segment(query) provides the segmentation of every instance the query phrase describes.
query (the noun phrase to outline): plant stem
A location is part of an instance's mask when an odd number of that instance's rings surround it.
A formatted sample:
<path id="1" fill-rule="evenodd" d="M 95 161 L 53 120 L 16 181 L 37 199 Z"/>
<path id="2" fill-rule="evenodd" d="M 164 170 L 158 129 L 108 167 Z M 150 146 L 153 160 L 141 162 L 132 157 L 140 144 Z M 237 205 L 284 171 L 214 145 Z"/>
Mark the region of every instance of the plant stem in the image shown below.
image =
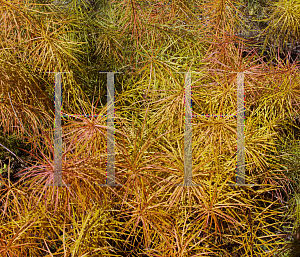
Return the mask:
<path id="1" fill-rule="evenodd" d="M 15 154 L 10 150 L 4 146 L 0 143 L 0 147 L 1 146 L 8 151 L 17 158 L 17 159 L 23 163 L 25 163 L 22 159 Z"/>

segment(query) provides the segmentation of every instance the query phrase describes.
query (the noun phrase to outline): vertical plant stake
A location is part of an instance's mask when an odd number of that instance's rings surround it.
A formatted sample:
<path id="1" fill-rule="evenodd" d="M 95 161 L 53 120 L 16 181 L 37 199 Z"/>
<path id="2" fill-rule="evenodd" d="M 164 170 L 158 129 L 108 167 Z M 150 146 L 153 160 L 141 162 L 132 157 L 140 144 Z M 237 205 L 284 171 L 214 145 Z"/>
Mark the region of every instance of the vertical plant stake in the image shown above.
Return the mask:
<path id="1" fill-rule="evenodd" d="M 115 185 L 115 152 L 114 131 L 114 73 L 112 72 L 108 72 L 107 75 L 107 174 L 106 185 L 107 183 L 110 187 L 111 186 Z"/>
<path id="2" fill-rule="evenodd" d="M 47 186 L 69 186 L 69 184 L 66 185 L 62 184 L 62 138 L 61 117 L 62 99 L 61 88 L 61 84 L 62 78 L 61 74 L 67 72 L 46 72 L 49 73 L 55 73 L 55 82 L 54 99 L 55 111 L 54 132 L 54 176 L 53 185 L 51 184 L 47 184 Z"/>
<path id="3" fill-rule="evenodd" d="M 192 73 L 188 72 L 185 77 L 185 122 L 184 143 L 184 184 L 187 185 L 191 185 L 192 183 L 192 120 L 191 91 L 191 74 Z"/>
<path id="4" fill-rule="evenodd" d="M 185 75 L 185 120 L 184 141 L 184 181 L 183 185 L 176 185 L 179 186 L 200 186 L 198 185 L 193 185 L 192 182 L 192 99 L 191 94 L 192 96 L 191 83 L 191 72 L 186 72 Z"/>
<path id="5" fill-rule="evenodd" d="M 236 179 L 236 183 L 239 184 L 245 184 L 245 149 L 244 128 L 245 112 L 244 91 L 244 73 L 242 72 L 238 72 L 237 75 L 237 158 Z"/>
<path id="6" fill-rule="evenodd" d="M 231 186 L 254 186 L 254 184 L 245 184 L 245 140 L 244 131 L 245 123 L 244 125 L 245 119 L 245 106 L 244 85 L 244 73 L 242 72 L 238 72 L 237 75 L 237 155 L 236 176 L 236 184 L 231 184 Z"/>
<path id="7" fill-rule="evenodd" d="M 114 122 L 114 118 L 115 114 L 114 101 L 115 101 L 114 96 L 114 90 L 115 92 L 114 85 L 114 73 L 118 73 L 116 72 L 99 72 L 102 73 L 107 73 L 107 173 L 106 184 L 100 184 L 100 186 L 122 186 L 115 183 L 115 155 Z"/>
<path id="8" fill-rule="evenodd" d="M 56 71 L 55 76 L 55 114 L 54 135 L 54 185 L 59 186 L 63 185 L 62 184 L 62 140 L 61 119 L 61 73 Z"/>
<path id="9" fill-rule="evenodd" d="M 57 186 L 62 186 L 62 139 L 61 120 L 61 101 L 62 103 L 61 94 L 61 82 L 62 78 L 61 76 L 61 72 L 55 72 L 55 88 L 54 97 L 55 113 L 54 134 L 54 185 Z"/>

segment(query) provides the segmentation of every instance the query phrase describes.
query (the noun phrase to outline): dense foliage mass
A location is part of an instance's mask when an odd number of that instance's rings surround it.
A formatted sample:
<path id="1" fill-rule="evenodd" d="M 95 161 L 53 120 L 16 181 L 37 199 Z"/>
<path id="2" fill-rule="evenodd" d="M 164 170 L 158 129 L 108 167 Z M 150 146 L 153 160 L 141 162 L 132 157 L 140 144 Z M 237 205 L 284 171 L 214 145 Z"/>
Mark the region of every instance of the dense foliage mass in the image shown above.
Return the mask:
<path id="1" fill-rule="evenodd" d="M 299 180 L 299 102 L 300 98 L 298 50 L 300 15 L 300 0 L 265 1 L 197 0 L 142 1 L 138 0 L 89 0 L 76 1 L 0 0 L 0 163 L 0 256 L 183 256 L 298 256 L 299 248 L 300 193 Z M 117 71 L 115 104 L 116 180 L 120 187 L 101 187 L 106 177 L 106 76 L 97 71 Z M 54 173 L 53 125 L 54 119 L 53 92 L 54 72 L 63 72 L 62 114 L 89 114 L 89 116 L 63 118 L 63 182 L 69 187 L 53 187 Z M 246 182 L 256 186 L 232 187 L 227 184 L 235 184 L 237 125 L 236 120 L 237 72 L 245 72 L 245 126 Z M 184 74 L 187 70 L 192 72 L 193 126 L 193 182 L 199 186 L 181 187 L 184 176 Z"/>

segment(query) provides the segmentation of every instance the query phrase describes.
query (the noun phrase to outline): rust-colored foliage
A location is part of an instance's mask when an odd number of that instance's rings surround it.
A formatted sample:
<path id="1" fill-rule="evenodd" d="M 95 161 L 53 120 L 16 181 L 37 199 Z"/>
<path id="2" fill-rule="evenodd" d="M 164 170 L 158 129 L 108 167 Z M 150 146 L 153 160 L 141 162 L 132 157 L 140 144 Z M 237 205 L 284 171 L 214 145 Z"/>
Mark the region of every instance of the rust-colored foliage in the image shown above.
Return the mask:
<path id="1" fill-rule="evenodd" d="M 0 256 L 158 256 L 274 256 L 283 250 L 288 252 L 288 238 L 299 223 L 299 197 L 293 195 L 290 201 L 292 180 L 297 181 L 297 171 L 293 169 L 293 178 L 286 171 L 294 161 L 280 155 L 278 145 L 288 142 L 282 133 L 299 110 L 299 63 L 277 57 L 277 62 L 266 62 L 257 49 L 249 49 L 236 34 L 242 22 L 239 4 L 228 0 L 200 1 L 141 1 L 135 0 L 107 1 L 71 1 L 61 6 L 57 3 L 42 4 L 32 1 L 0 1 L 0 36 L 1 40 L 0 63 L 0 126 L 4 133 L 15 133 L 33 147 L 26 152 L 31 158 L 17 174 L 18 181 L 14 182 L 10 163 L 0 169 Z M 106 143 L 107 133 L 106 116 L 107 106 L 101 102 L 102 95 L 94 95 L 91 102 L 84 80 L 103 82 L 84 73 L 92 65 L 102 70 L 121 71 L 115 102 L 115 165 L 116 181 L 121 187 L 103 187 L 106 176 Z M 62 113 L 69 116 L 63 118 L 62 135 L 63 146 L 62 175 L 64 187 L 54 187 L 53 113 L 52 109 L 53 75 L 40 75 L 48 71 L 72 71 L 63 75 L 63 94 Z M 245 72 L 245 136 L 246 182 L 255 187 L 233 187 L 228 185 L 235 183 L 236 155 L 236 88 L 237 72 Z M 192 71 L 193 121 L 193 183 L 197 186 L 183 187 L 184 173 L 185 79 L 181 72 Z"/>

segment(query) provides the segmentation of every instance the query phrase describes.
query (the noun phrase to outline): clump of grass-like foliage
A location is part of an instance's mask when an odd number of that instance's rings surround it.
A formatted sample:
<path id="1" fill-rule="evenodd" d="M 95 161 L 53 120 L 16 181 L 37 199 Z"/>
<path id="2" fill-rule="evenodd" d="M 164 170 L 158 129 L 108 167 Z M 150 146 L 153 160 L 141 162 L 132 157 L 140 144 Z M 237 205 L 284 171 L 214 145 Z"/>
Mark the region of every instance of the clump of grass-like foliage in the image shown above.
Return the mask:
<path id="1" fill-rule="evenodd" d="M 287 158 L 280 147 L 296 140 L 287 141 L 286 131 L 290 130 L 289 124 L 299 112 L 299 63 L 278 57 L 268 64 L 255 48 L 249 50 L 243 41 L 235 36 L 240 22 L 241 11 L 232 0 L 196 1 L 110 1 L 78 2 L 74 0 L 61 6 L 57 4 L 41 4 L 31 1 L 0 1 L 0 36 L 2 40 L 0 85 L 2 92 L 0 104 L 1 127 L 6 134 L 15 135 L 30 145 L 26 150 L 27 164 L 15 176 L 10 165 L 1 168 L 0 207 L 0 256 L 158 256 L 275 256 L 283 252 L 293 254 L 296 250 L 299 225 L 299 200 L 297 152 Z M 116 182 L 121 187 L 102 187 L 106 177 L 106 123 L 105 82 L 98 76 L 94 63 L 101 70 L 123 70 L 123 75 L 116 75 L 115 122 L 115 164 Z M 53 74 L 43 74 L 48 71 L 73 71 L 63 75 L 63 114 L 69 114 L 68 118 L 63 118 L 63 141 L 62 176 L 64 187 L 48 186 L 54 183 L 53 115 L 52 106 Z M 236 156 L 236 124 L 237 72 L 245 72 L 245 133 L 246 183 L 256 185 L 252 187 L 231 187 L 235 182 Z M 185 86 L 184 71 L 192 71 L 193 122 L 193 182 L 199 186 L 182 187 L 184 176 L 184 102 Z M 72 117 L 81 113 L 87 116 Z M 294 239 L 294 247 L 289 246 Z"/>

